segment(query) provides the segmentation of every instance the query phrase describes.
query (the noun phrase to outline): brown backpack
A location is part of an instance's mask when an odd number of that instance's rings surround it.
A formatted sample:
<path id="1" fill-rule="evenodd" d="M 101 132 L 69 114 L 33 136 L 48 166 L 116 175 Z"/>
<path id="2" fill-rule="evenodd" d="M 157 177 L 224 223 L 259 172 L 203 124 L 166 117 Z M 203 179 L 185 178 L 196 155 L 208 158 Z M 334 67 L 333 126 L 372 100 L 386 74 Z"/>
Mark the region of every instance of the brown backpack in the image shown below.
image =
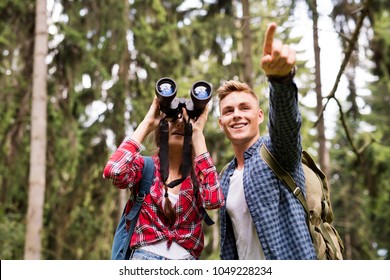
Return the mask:
<path id="1" fill-rule="evenodd" d="M 263 143 L 260 150 L 261 157 L 274 172 L 280 180 L 284 182 L 301 203 L 304 208 L 308 218 L 308 225 L 311 236 L 317 255 L 317 259 L 322 260 L 343 260 L 342 254 L 344 250 L 344 245 L 337 231 L 331 224 L 334 218 L 330 199 L 330 192 L 325 174 L 319 169 L 312 158 L 307 152 L 303 151 L 302 156 L 303 169 L 305 174 L 306 199 L 290 174 L 283 169 L 272 155 Z"/>

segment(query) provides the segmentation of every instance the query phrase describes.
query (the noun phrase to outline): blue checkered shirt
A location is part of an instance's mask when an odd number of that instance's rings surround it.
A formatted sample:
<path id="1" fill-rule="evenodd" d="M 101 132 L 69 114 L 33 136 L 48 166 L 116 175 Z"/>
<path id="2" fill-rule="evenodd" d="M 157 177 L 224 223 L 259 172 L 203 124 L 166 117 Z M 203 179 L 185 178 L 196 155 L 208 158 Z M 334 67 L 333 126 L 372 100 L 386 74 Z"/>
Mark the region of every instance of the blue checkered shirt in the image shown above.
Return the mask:
<path id="1" fill-rule="evenodd" d="M 305 194 L 304 175 L 301 163 L 301 138 L 300 134 L 301 116 L 298 107 L 296 84 L 292 81 L 285 83 L 278 83 L 270 82 L 270 107 L 268 129 L 269 127 L 269 135 L 260 137 L 244 154 L 245 161 L 243 178 L 243 182 L 245 198 L 265 255 L 267 260 L 297 259 L 317 259 L 306 222 L 304 210 L 298 200 L 278 178 L 262 159 L 260 155 L 260 147 L 264 143 L 286 171 L 290 172 L 299 187 Z M 238 259 L 236 243 L 230 218 L 224 205 L 221 209 L 221 251 L 220 255 L 221 259 Z M 227 200 L 230 184 L 230 178 L 235 168 L 235 159 L 233 159 L 223 173 L 221 180 L 221 184 L 224 196 Z"/>

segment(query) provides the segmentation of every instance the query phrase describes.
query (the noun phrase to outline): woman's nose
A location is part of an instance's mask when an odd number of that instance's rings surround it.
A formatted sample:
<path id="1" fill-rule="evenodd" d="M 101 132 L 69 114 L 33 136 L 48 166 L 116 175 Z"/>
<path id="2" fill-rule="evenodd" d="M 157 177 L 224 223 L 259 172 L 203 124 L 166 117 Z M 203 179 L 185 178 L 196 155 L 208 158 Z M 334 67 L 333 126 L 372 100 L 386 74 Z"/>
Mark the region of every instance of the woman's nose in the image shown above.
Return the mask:
<path id="1" fill-rule="evenodd" d="M 176 123 L 174 123 L 176 127 L 184 127 L 184 122 L 183 117 L 179 118 L 174 122 Z"/>

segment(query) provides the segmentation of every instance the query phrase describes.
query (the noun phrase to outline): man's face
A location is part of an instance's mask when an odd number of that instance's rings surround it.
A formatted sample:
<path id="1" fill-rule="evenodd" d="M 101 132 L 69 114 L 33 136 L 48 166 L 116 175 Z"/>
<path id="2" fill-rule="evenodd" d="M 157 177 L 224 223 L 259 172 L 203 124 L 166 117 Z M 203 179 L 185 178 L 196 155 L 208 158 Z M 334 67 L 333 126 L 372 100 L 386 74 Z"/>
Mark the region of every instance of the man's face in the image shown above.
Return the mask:
<path id="1" fill-rule="evenodd" d="M 256 98 L 248 93 L 235 91 L 226 96 L 220 103 L 220 114 L 219 123 L 225 134 L 232 143 L 234 145 L 241 145 L 246 148 L 253 144 L 257 140 L 260 135 L 259 130 L 259 125 L 263 122 L 264 118 L 263 111 L 260 109 Z"/>

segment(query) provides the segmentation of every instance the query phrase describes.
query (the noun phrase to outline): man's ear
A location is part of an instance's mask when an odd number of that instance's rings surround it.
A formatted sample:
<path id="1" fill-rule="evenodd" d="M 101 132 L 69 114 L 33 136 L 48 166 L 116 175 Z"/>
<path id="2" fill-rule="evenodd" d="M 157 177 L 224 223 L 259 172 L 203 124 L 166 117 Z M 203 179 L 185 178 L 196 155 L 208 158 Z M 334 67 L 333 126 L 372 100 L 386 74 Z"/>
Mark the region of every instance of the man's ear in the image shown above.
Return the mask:
<path id="1" fill-rule="evenodd" d="M 223 130 L 222 121 L 221 123 L 221 118 L 218 118 L 218 121 L 220 129 Z"/>
<path id="2" fill-rule="evenodd" d="M 260 108 L 258 112 L 258 124 L 260 125 L 264 120 L 264 113 L 261 108 Z"/>

